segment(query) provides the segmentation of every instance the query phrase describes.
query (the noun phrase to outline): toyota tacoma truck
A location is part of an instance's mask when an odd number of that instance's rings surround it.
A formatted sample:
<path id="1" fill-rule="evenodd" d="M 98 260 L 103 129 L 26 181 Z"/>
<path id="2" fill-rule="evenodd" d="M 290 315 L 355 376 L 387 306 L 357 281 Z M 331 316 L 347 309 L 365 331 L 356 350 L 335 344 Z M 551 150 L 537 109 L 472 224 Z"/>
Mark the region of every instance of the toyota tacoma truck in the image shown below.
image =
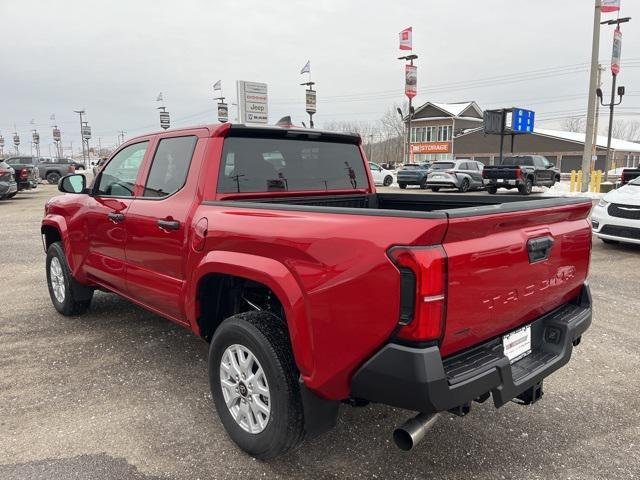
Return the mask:
<path id="1" fill-rule="evenodd" d="M 484 180 L 485 187 L 490 194 L 495 194 L 498 188 L 503 188 L 510 189 L 517 188 L 519 193 L 523 195 L 529 195 L 532 191 L 532 186 L 541 186 L 552 187 L 555 183 L 560 181 L 560 172 L 546 157 L 538 155 L 506 156 L 500 165 L 484 166 L 482 173 Z"/>
<path id="2" fill-rule="evenodd" d="M 591 321 L 591 298 L 587 281 L 591 246 L 590 199 L 462 196 L 455 195 L 377 193 L 359 136 L 299 128 L 258 127 L 226 124 L 156 133 L 134 138 L 118 148 L 89 186 L 84 175 L 63 176 L 58 188 L 66 194 L 48 200 L 41 229 L 46 256 L 46 278 L 53 307 L 63 315 L 78 315 L 88 311 L 95 289 L 113 292 L 188 329 L 209 343 L 208 369 L 211 392 L 220 421 L 239 448 L 260 459 L 273 458 L 334 427 L 341 402 L 357 406 L 377 402 L 419 413 L 393 434 L 398 446 L 409 450 L 443 411 L 466 416 L 473 403 L 491 399 L 497 408 L 512 400 L 528 405 L 541 398 L 544 378 L 567 363 Z"/>

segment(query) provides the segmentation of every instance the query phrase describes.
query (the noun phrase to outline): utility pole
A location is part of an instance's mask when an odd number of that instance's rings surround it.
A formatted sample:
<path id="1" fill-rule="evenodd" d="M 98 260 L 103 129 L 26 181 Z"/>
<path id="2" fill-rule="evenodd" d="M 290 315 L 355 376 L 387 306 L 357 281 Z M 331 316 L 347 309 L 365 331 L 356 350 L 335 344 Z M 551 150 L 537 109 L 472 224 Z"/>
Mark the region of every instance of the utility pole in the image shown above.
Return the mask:
<path id="1" fill-rule="evenodd" d="M 123 130 L 121 130 L 118 135 L 118 145 L 121 145 L 123 142 L 124 144 L 125 133 L 128 133 Z"/>
<path id="2" fill-rule="evenodd" d="M 605 182 L 608 182 L 608 174 L 611 162 L 611 146 L 614 112 L 614 108 L 621 103 L 626 89 L 622 86 L 617 87 L 617 93 L 619 97 L 619 101 L 615 102 L 617 76 L 620 68 L 621 44 L 621 39 L 622 35 L 620 29 L 620 24 L 629 22 L 632 17 L 626 17 L 603 22 L 601 24 L 616 25 L 616 29 L 614 33 L 614 40 L 611 64 L 612 80 L 611 99 L 609 104 L 604 104 L 602 91 L 599 87 L 597 90 L 597 95 L 600 101 L 603 106 L 608 106 L 610 110 L 609 115 L 609 121 L 607 145 L 607 153 L 605 165 Z"/>
<path id="3" fill-rule="evenodd" d="M 412 100 L 416 93 L 417 89 L 417 75 L 412 77 L 414 81 L 413 85 L 409 83 L 410 73 L 408 72 L 415 72 L 414 61 L 419 57 L 415 54 L 411 54 L 406 56 L 398 57 L 399 60 L 405 60 L 411 62 L 405 66 L 405 95 L 409 98 L 409 103 L 407 137 L 407 145 L 405 155 L 411 156 L 411 126 L 414 110 L 412 106 Z M 407 159 L 405 157 L 405 164 Z"/>
<path id="4" fill-rule="evenodd" d="M 402 162 L 403 164 L 406 160 L 406 148 L 407 144 L 406 139 L 406 127 L 405 120 L 404 122 L 405 117 L 400 107 L 399 108 L 398 106 L 397 111 L 401 119 L 403 128 L 403 140 L 402 144 L 403 144 Z"/>
<path id="5" fill-rule="evenodd" d="M 84 113 L 85 115 L 85 111 L 83 108 L 82 110 L 78 110 L 73 112 L 79 114 L 80 122 L 80 131 L 81 137 L 80 135 L 82 146 L 82 152 L 83 164 L 87 165 L 86 164 L 86 159 L 85 144 L 83 134 L 84 123 L 83 118 Z"/>
<path id="6" fill-rule="evenodd" d="M 590 176 L 591 159 L 595 124 L 594 119 L 596 100 L 597 77 L 600 36 L 601 6 L 601 0 L 595 0 L 594 17 L 592 45 L 591 63 L 590 78 L 588 94 L 587 120 L 584 151 L 583 149 L 582 170 L 583 173 L 582 178 L 581 192 L 588 192 Z"/>

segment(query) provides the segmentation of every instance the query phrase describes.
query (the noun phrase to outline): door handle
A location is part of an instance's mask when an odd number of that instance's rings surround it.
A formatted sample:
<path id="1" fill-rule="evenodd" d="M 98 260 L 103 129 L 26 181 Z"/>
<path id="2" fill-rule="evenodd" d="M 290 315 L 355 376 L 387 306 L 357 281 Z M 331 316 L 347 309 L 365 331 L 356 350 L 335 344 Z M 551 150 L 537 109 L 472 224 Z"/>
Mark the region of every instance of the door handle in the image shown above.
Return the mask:
<path id="1" fill-rule="evenodd" d="M 547 259 L 549 256 L 551 249 L 555 243 L 553 238 L 549 236 L 545 236 L 547 237 L 542 237 L 528 240 L 527 245 L 528 254 L 530 263 L 535 263 L 535 262 Z"/>
<path id="2" fill-rule="evenodd" d="M 109 221 L 110 220 L 115 223 L 119 223 L 124 221 L 125 219 L 125 215 L 121 213 L 112 212 L 108 214 Z"/>
<path id="3" fill-rule="evenodd" d="M 166 230 L 178 230 L 180 227 L 180 222 L 176 220 L 157 220 L 157 224 L 161 229 Z"/>

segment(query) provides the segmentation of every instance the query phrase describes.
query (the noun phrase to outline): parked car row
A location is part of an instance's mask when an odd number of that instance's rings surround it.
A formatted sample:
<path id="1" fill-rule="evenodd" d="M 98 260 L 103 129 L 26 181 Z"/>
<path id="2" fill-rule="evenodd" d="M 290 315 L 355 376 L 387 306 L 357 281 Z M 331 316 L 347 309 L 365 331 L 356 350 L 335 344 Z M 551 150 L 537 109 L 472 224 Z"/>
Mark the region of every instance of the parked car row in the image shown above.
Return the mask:
<path id="1" fill-rule="evenodd" d="M 21 169 L 33 170 L 33 175 L 30 181 L 37 185 L 40 179 L 46 180 L 49 184 L 57 184 L 61 177 L 70 173 L 74 173 L 78 169 L 83 169 L 84 165 L 71 159 L 56 159 L 42 158 L 38 159 L 31 156 L 14 156 L 4 160 L 17 171 Z"/>
<path id="2" fill-rule="evenodd" d="M 467 159 L 405 164 L 397 173 L 397 181 L 399 188 L 404 189 L 411 185 L 418 186 L 422 189 L 430 189 L 435 192 L 446 188 L 466 192 L 470 190 L 486 189 L 490 194 L 495 194 L 499 188 L 516 189 L 523 195 L 529 195 L 534 186 L 545 186 L 550 187 L 560 180 L 560 172 L 546 157 L 537 155 L 506 156 L 501 165 L 487 166 L 478 161 Z M 377 172 L 372 168 L 375 180 Z M 391 176 L 393 172 L 387 171 Z"/>

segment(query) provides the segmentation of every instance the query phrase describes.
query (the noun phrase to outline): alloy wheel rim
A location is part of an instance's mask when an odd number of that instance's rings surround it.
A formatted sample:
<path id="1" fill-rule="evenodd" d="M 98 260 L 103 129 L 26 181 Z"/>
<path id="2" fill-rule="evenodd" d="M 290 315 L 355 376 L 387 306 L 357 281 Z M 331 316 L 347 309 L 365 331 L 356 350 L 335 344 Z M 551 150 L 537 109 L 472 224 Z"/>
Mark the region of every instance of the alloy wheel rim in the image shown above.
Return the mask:
<path id="1" fill-rule="evenodd" d="M 64 277 L 61 265 L 59 260 L 57 257 L 53 257 L 50 263 L 50 277 L 51 285 L 54 295 L 56 299 L 59 303 L 63 303 L 65 299 L 65 290 Z"/>
<path id="2" fill-rule="evenodd" d="M 247 432 L 253 434 L 261 433 L 267 426 L 270 416 L 270 392 L 266 376 L 262 367 L 253 353 L 243 345 L 235 344 L 228 347 L 222 355 L 220 366 L 220 383 L 225 403 L 232 417 L 241 428 Z"/>

